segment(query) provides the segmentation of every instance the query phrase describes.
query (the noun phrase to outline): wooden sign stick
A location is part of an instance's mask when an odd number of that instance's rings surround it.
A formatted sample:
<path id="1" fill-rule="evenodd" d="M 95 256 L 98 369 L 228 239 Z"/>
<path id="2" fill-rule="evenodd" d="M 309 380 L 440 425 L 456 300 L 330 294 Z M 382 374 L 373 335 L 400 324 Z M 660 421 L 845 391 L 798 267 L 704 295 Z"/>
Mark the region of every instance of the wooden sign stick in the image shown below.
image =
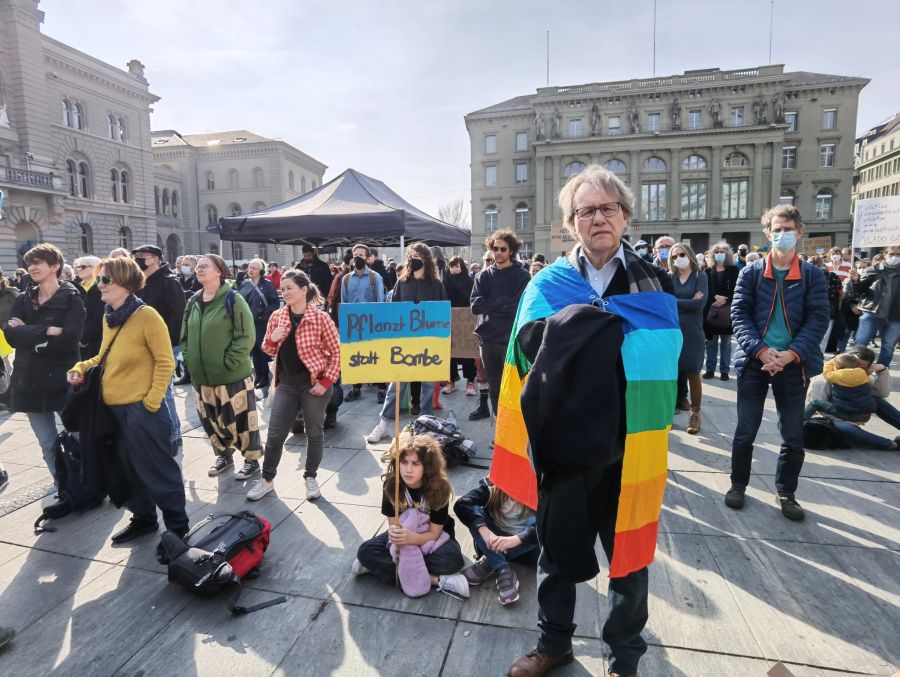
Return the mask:
<path id="1" fill-rule="evenodd" d="M 395 433 L 394 437 L 395 453 L 395 480 L 394 497 L 395 519 L 399 526 L 399 515 L 400 517 L 399 504 L 400 470 L 400 443 L 399 439 L 400 431 L 400 382 L 395 382 Z M 399 568 L 400 548 L 396 547 L 397 557 L 395 568 L 395 587 L 399 587 Z"/>

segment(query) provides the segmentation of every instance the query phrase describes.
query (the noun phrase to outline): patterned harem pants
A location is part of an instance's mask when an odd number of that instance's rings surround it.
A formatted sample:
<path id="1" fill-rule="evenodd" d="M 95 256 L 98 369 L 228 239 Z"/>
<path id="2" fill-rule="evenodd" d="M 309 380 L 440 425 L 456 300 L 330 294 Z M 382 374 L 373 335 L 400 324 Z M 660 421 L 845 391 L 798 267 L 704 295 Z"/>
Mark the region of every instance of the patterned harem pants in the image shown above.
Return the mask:
<path id="1" fill-rule="evenodd" d="M 251 375 L 242 381 L 218 386 L 194 385 L 194 394 L 195 404 L 204 430 L 211 442 L 216 455 L 232 455 L 234 448 L 241 452 L 245 460 L 258 460 L 262 455 L 262 451 L 259 430 L 259 424 L 253 379 Z"/>

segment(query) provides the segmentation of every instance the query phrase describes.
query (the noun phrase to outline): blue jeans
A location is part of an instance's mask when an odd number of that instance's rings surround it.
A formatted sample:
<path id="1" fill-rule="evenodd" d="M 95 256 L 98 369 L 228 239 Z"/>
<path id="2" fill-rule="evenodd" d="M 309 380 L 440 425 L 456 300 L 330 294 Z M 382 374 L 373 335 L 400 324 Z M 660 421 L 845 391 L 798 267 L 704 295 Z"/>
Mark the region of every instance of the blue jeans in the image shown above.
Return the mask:
<path id="1" fill-rule="evenodd" d="M 714 335 L 706 343 L 706 371 L 711 372 L 715 371 L 717 353 L 719 353 L 719 345 L 721 345 L 720 367 L 719 371 L 723 374 L 728 374 L 730 369 L 732 352 L 731 335 L 725 334 L 720 335 Z"/>
<path id="2" fill-rule="evenodd" d="M 851 423 L 840 420 L 832 420 L 834 425 L 844 436 L 847 443 L 851 446 L 881 450 L 891 450 L 892 440 L 878 436 Z"/>
<path id="3" fill-rule="evenodd" d="M 880 397 L 875 397 L 876 408 L 875 411 L 876 415 L 884 421 L 894 427 L 900 430 L 900 411 L 899 411 L 885 399 Z"/>
<path id="4" fill-rule="evenodd" d="M 859 321 L 859 326 L 855 334 L 854 345 L 866 346 L 874 339 L 876 332 L 880 331 L 881 337 L 881 348 L 876 362 L 889 367 L 896 346 L 900 338 L 900 321 L 890 321 L 879 318 L 871 313 L 863 312 Z"/>
<path id="5" fill-rule="evenodd" d="M 733 441 L 731 481 L 734 485 L 747 486 L 750 480 L 753 446 L 762 419 L 765 401 L 771 384 L 778 415 L 778 423 L 783 441 L 776 469 L 775 483 L 778 494 L 793 494 L 796 490 L 805 455 L 803 443 L 803 424 L 806 392 L 808 387 L 799 364 L 793 363 L 774 376 L 762 371 L 762 363 L 755 359 L 749 359 L 737 380 L 737 413 L 738 419 Z"/>
<path id="6" fill-rule="evenodd" d="M 527 545 L 520 545 L 508 550 L 505 554 L 492 551 L 485 542 L 477 528 L 469 527 L 475 545 L 495 572 L 509 568 L 509 561 L 514 561 L 537 548 L 537 544 Z M 508 536 L 515 535 L 499 527 L 483 508 L 479 507 L 474 510 L 484 521 L 486 526 L 494 533 L 501 536 Z M 536 523 L 536 516 L 532 516 L 523 528 L 533 527 Z"/>
<path id="7" fill-rule="evenodd" d="M 395 381 L 388 384 L 384 403 L 380 415 L 383 420 L 389 421 L 393 421 L 395 416 L 395 404 L 397 395 L 395 389 L 396 385 Z M 422 382 L 420 407 L 421 413 L 429 415 L 433 413 L 433 401 L 434 381 L 429 382 Z M 400 382 L 400 393 L 401 403 L 404 398 L 409 384 L 405 382 Z"/>
<path id="8" fill-rule="evenodd" d="M 56 482 L 56 470 L 54 452 L 54 448 L 57 437 L 59 433 L 57 426 L 56 414 L 52 412 L 47 413 L 33 412 L 26 413 L 30 425 L 37 439 L 42 452 L 43 458 L 54 480 L 54 485 L 58 486 Z"/>
<path id="9" fill-rule="evenodd" d="M 174 443 L 181 438 L 180 422 L 175 405 L 174 392 L 172 381 L 171 380 L 166 392 L 164 402 L 169 414 L 170 424 L 170 443 Z"/>

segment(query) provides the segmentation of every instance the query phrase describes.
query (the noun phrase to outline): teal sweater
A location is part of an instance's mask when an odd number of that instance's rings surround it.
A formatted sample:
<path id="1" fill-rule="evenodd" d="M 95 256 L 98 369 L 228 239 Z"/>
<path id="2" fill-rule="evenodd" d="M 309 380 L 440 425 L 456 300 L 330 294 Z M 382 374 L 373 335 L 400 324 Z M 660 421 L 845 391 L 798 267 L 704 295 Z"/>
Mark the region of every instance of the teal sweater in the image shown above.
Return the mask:
<path id="1" fill-rule="evenodd" d="M 192 299 L 187 302 L 181 330 L 181 348 L 186 366 L 194 384 L 213 386 L 232 384 L 246 379 L 252 373 L 251 352 L 255 339 L 255 329 L 251 311 L 244 298 L 237 291 L 233 295 L 233 309 L 231 317 L 226 311 L 226 292 L 233 287 L 231 281 L 225 281 L 213 300 L 207 304 L 202 313 L 200 303 Z"/>

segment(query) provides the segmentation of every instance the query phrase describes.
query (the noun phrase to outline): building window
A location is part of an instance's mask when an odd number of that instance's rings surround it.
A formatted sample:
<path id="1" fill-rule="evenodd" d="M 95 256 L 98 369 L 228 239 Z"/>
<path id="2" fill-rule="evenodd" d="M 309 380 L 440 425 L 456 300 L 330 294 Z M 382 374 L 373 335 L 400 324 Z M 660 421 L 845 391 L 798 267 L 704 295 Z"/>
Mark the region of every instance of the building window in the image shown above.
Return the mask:
<path id="1" fill-rule="evenodd" d="M 667 187 L 665 182 L 659 182 L 657 183 L 646 183 L 642 184 L 642 198 L 641 203 L 643 220 L 651 221 L 666 220 Z"/>
<path id="2" fill-rule="evenodd" d="M 707 182 L 685 182 L 681 184 L 681 218 L 687 220 L 701 220 L 706 218 L 707 208 Z"/>
<path id="3" fill-rule="evenodd" d="M 822 129 L 837 129 L 837 108 L 829 108 L 823 110 L 823 118 Z"/>
<path id="4" fill-rule="evenodd" d="M 93 251 L 92 236 L 90 225 L 81 222 L 80 227 L 80 250 L 83 255 L 91 255 Z"/>
<path id="5" fill-rule="evenodd" d="M 579 173 L 585 169 L 584 163 L 578 161 L 574 161 L 566 165 L 563 171 L 563 178 L 567 179 L 570 177 Z"/>
<path id="6" fill-rule="evenodd" d="M 316 179 L 312 179 L 311 184 L 311 189 L 315 190 L 318 186 L 317 180 Z"/>
<path id="7" fill-rule="evenodd" d="M 816 219 L 824 220 L 824 219 L 832 219 L 832 212 L 833 194 L 830 189 L 821 189 L 816 196 Z"/>
<path id="8" fill-rule="evenodd" d="M 253 170 L 254 187 L 260 188 L 264 187 L 264 178 L 263 169 L 257 168 Z"/>
<path id="9" fill-rule="evenodd" d="M 731 219 L 747 218 L 748 200 L 748 192 L 749 180 L 733 180 L 722 182 L 722 218 Z"/>
<path id="10" fill-rule="evenodd" d="M 170 198 L 168 189 L 167 188 L 163 190 L 162 197 L 162 211 L 163 215 L 168 216 L 170 212 Z"/>
<path id="11" fill-rule="evenodd" d="M 661 117 L 660 113 L 647 113 L 647 126 L 648 132 L 661 132 Z"/>
<path id="12" fill-rule="evenodd" d="M 158 186 L 154 186 L 154 191 L 155 211 L 156 215 L 160 215 L 160 191 Z"/>
<path id="13" fill-rule="evenodd" d="M 80 162 L 78 165 L 78 180 L 80 191 L 80 196 L 86 198 L 90 196 L 89 173 L 88 167 L 86 162 Z"/>
<path id="14" fill-rule="evenodd" d="M 528 164 L 524 162 L 516 163 L 515 167 L 516 183 L 519 184 L 523 184 L 528 182 Z"/>
<path id="15" fill-rule="evenodd" d="M 533 244 L 525 242 L 527 243 L 523 243 L 519 252 L 519 260 L 531 260 L 533 253 Z"/>
<path id="16" fill-rule="evenodd" d="M 113 202 L 119 202 L 119 172 L 115 169 L 111 169 L 111 188 L 112 198 Z"/>
<path id="17" fill-rule="evenodd" d="M 618 174 L 623 174 L 627 172 L 627 167 L 625 163 L 619 159 L 614 158 L 604 163 L 604 168 L 613 173 Z"/>
<path id="18" fill-rule="evenodd" d="M 529 226 L 529 209 L 525 203 L 517 203 L 515 210 L 515 230 L 526 230 Z"/>
<path id="19" fill-rule="evenodd" d="M 72 114 L 72 127 L 80 130 L 84 129 L 85 122 L 84 117 L 84 110 L 81 104 L 77 103 L 73 105 Z"/>
<path id="20" fill-rule="evenodd" d="M 208 225 L 215 225 L 218 221 L 217 208 L 212 205 L 208 205 L 207 207 Z"/>
<path id="21" fill-rule="evenodd" d="M 306 178 L 305 176 L 301 176 L 300 184 L 301 186 L 301 193 L 305 193 L 306 191 Z"/>
<path id="22" fill-rule="evenodd" d="M 796 146 L 783 146 L 782 169 L 796 169 L 797 151 Z"/>
<path id="23" fill-rule="evenodd" d="M 294 178 L 294 174 L 293 171 L 289 171 L 288 178 L 289 189 L 293 190 L 295 186 Z"/>
<path id="24" fill-rule="evenodd" d="M 251 212 L 255 212 L 260 211 L 266 208 L 266 204 L 265 203 L 261 201 L 256 201 L 252 206 Z"/>
<path id="25" fill-rule="evenodd" d="M 125 140 L 126 130 L 125 118 L 119 117 L 117 121 L 118 123 L 118 140 L 122 142 L 126 141 Z"/>
<path id="26" fill-rule="evenodd" d="M 243 259 L 243 249 L 241 243 L 232 242 L 232 253 L 234 258 L 238 260 Z"/>
<path id="27" fill-rule="evenodd" d="M 694 130 L 702 128 L 702 110 L 690 110 L 688 114 L 688 128 Z"/>
<path id="28" fill-rule="evenodd" d="M 207 190 L 215 190 L 215 177 L 213 171 L 207 171 L 206 176 Z"/>
<path id="29" fill-rule="evenodd" d="M 795 200 L 795 195 L 793 191 L 789 189 L 782 189 L 779 199 L 779 204 L 786 205 L 793 205 Z"/>
<path id="30" fill-rule="evenodd" d="M 820 167 L 834 167 L 835 144 L 822 144 L 820 147 Z"/>
<path id="31" fill-rule="evenodd" d="M 785 112 L 785 122 L 788 126 L 786 132 L 787 133 L 796 133 L 798 130 L 798 112 Z"/>
<path id="32" fill-rule="evenodd" d="M 179 200 L 177 191 L 173 189 L 172 194 L 171 202 L 172 210 L 172 215 L 176 217 L 179 215 Z"/>
<path id="33" fill-rule="evenodd" d="M 486 165 L 485 168 L 485 185 L 488 187 L 495 187 L 497 184 L 497 165 Z"/>
<path id="34" fill-rule="evenodd" d="M 107 124 L 108 128 L 108 138 L 115 140 L 117 137 L 116 127 L 117 125 L 117 119 L 113 114 L 108 115 L 108 120 Z"/>
<path id="35" fill-rule="evenodd" d="M 568 136 L 572 138 L 582 137 L 582 120 L 579 118 L 569 120 L 569 132 Z"/>
<path id="36" fill-rule="evenodd" d="M 484 139 L 485 149 L 485 154 L 495 154 L 497 151 L 496 139 L 496 135 L 491 134 L 489 135 L 485 135 Z"/>
<path id="37" fill-rule="evenodd" d="M 239 188 L 239 175 L 236 169 L 231 169 L 228 173 L 229 185 L 230 189 L 234 190 Z"/>
<path id="38" fill-rule="evenodd" d="M 528 132 L 516 132 L 516 151 L 528 151 Z"/>
<path id="39" fill-rule="evenodd" d="M 120 173 L 120 191 L 121 201 L 126 204 L 130 202 L 129 173 L 123 169 Z"/>
<path id="40" fill-rule="evenodd" d="M 173 233 L 169 235 L 166 241 L 166 250 L 168 261 L 174 262 L 179 255 L 180 247 L 180 241 L 177 235 Z"/>
<path id="41" fill-rule="evenodd" d="M 210 242 L 208 245 L 208 253 L 214 254 L 218 254 L 219 252 L 219 248 L 217 243 L 215 242 Z"/>
<path id="42" fill-rule="evenodd" d="M 609 116 L 607 119 L 608 135 L 614 136 L 620 134 L 620 116 Z"/>
<path id="43" fill-rule="evenodd" d="M 742 127 L 744 124 L 744 106 L 731 106 L 731 127 Z"/>
<path id="44" fill-rule="evenodd" d="M 724 168 L 740 168 L 749 167 L 749 159 L 742 153 L 738 152 L 734 152 L 725 157 Z"/>
<path id="45" fill-rule="evenodd" d="M 242 214 L 242 207 L 236 203 L 232 203 L 229 207 L 229 212 L 231 216 L 237 216 Z"/>
<path id="46" fill-rule="evenodd" d="M 62 109 L 62 121 L 65 126 L 72 126 L 71 122 L 72 118 L 72 110 L 71 103 L 67 99 L 63 99 L 61 103 Z"/>
<path id="47" fill-rule="evenodd" d="M 498 223 L 498 211 L 495 205 L 488 205 L 485 209 L 484 213 L 485 225 L 485 232 L 489 232 L 497 229 Z"/>
<path id="48" fill-rule="evenodd" d="M 130 250 L 132 247 L 132 241 L 131 232 L 128 227 L 121 227 L 118 232 L 119 238 L 119 246 L 126 249 Z"/>
<path id="49" fill-rule="evenodd" d="M 697 154 L 693 154 L 682 160 L 682 169 L 687 170 L 703 170 L 707 169 L 707 164 L 704 158 Z"/>
<path id="50" fill-rule="evenodd" d="M 66 166 L 69 189 L 69 194 L 74 197 L 78 197 L 78 189 L 77 170 L 76 163 L 72 160 L 66 160 Z"/>
<path id="51" fill-rule="evenodd" d="M 655 156 L 650 156 L 645 162 L 645 170 L 653 172 L 660 172 L 667 171 L 667 166 L 666 162 L 662 159 Z"/>

